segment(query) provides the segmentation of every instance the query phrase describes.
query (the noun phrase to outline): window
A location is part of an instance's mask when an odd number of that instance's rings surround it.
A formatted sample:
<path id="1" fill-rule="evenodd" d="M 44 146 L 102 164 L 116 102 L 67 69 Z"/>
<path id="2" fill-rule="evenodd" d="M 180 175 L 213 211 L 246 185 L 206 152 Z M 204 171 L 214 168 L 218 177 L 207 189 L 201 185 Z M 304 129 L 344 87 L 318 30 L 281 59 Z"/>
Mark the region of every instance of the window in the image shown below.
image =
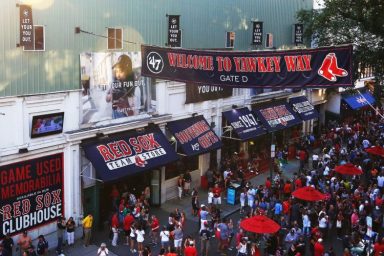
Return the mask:
<path id="1" fill-rule="evenodd" d="M 122 43 L 122 29 L 120 28 L 108 28 L 108 49 L 121 49 L 123 48 Z"/>
<path id="2" fill-rule="evenodd" d="M 271 33 L 267 33 L 266 36 L 265 48 L 273 48 L 273 34 Z"/>
<path id="3" fill-rule="evenodd" d="M 193 171 L 198 169 L 198 162 L 199 156 L 184 156 L 179 158 L 181 159 L 177 161 L 169 164 L 165 166 L 165 180 L 168 180 L 177 177 L 181 174 L 184 174 L 186 170 L 188 170 Z"/>
<path id="4" fill-rule="evenodd" d="M 235 36 L 235 32 L 231 31 L 232 32 L 226 32 L 226 48 L 234 48 Z"/>
<path id="5" fill-rule="evenodd" d="M 45 26 L 39 25 L 34 25 L 34 44 L 30 47 L 28 47 L 24 46 L 24 51 L 45 51 Z"/>

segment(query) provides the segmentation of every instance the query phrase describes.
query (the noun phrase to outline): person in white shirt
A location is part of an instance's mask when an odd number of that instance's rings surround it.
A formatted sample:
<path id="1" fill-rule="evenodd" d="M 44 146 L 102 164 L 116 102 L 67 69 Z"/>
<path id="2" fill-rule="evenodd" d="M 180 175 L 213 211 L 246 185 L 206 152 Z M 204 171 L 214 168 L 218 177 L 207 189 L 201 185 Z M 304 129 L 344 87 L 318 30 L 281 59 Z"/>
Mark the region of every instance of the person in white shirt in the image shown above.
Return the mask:
<path id="1" fill-rule="evenodd" d="M 381 191 L 383 192 L 384 184 L 384 173 L 382 172 L 378 175 L 377 180 L 377 184 Z"/>
<path id="2" fill-rule="evenodd" d="M 143 245 L 145 232 L 142 228 L 141 225 L 138 229 L 137 228 L 135 232 L 136 234 L 136 240 L 137 242 L 139 255 L 142 255 L 143 249 Z"/>
<path id="3" fill-rule="evenodd" d="M 319 154 L 318 156 L 315 152 L 312 156 L 312 166 L 315 170 L 316 169 L 318 168 L 319 158 Z"/>
<path id="4" fill-rule="evenodd" d="M 303 216 L 302 214 L 303 226 L 303 231 L 304 235 L 305 235 L 309 236 L 310 234 L 311 226 L 311 222 L 307 212 L 304 212 Z"/>
<path id="5" fill-rule="evenodd" d="M 241 256 L 246 256 L 247 254 L 247 242 L 245 238 L 242 238 L 240 243 L 237 246 L 238 254 L 236 255 Z"/>
<path id="6" fill-rule="evenodd" d="M 169 253 L 170 251 L 170 237 L 169 239 L 170 235 L 170 232 L 168 231 L 166 226 L 163 226 L 162 230 L 159 235 L 160 235 L 161 241 L 161 248 L 167 250 L 168 250 Z"/>
<path id="7" fill-rule="evenodd" d="M 370 144 L 369 140 L 365 139 L 362 141 L 362 142 L 364 149 L 368 148 L 370 145 Z"/>
<path id="8" fill-rule="evenodd" d="M 97 252 L 97 256 L 108 256 L 109 254 L 109 252 L 108 248 L 107 248 L 105 243 L 101 243 L 101 244 Z"/>

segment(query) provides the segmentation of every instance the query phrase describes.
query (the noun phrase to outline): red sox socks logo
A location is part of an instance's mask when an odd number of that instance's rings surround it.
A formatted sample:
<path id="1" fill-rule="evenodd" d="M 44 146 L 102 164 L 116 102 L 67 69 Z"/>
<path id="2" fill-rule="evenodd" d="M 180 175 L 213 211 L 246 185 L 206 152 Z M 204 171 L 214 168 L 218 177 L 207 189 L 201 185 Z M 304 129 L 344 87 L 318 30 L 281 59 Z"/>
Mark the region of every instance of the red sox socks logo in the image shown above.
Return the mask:
<path id="1" fill-rule="evenodd" d="M 328 54 L 327 54 L 321 66 L 318 71 L 318 74 L 328 80 L 332 82 L 336 82 L 336 76 L 340 77 L 344 77 L 348 75 L 348 72 L 344 69 L 338 67 L 337 60 L 335 53 L 330 53 Z"/>
<path id="2" fill-rule="evenodd" d="M 136 155 L 135 158 L 135 165 L 139 167 L 146 167 L 144 166 L 148 163 L 146 161 L 141 158 L 139 157 L 141 156 Z"/>

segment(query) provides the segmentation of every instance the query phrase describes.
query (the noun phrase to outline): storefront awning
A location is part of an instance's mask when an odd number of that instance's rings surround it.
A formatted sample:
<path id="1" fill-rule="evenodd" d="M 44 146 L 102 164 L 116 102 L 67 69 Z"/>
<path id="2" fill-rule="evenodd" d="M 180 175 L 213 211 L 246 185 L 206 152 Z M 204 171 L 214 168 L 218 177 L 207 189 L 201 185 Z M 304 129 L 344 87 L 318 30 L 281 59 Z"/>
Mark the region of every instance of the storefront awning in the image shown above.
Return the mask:
<path id="1" fill-rule="evenodd" d="M 317 118 L 319 117 L 319 113 L 318 112 L 305 96 L 298 96 L 300 97 L 296 97 L 289 99 L 289 103 L 292 107 L 299 115 L 301 119 L 305 121 Z"/>
<path id="2" fill-rule="evenodd" d="M 360 94 L 360 93 L 353 95 L 344 96 L 343 99 L 349 106 L 351 109 L 355 110 L 361 108 L 370 104 L 374 104 L 375 102 L 375 100 L 372 94 L 368 92 L 365 92 Z"/>
<path id="3" fill-rule="evenodd" d="M 181 147 L 182 151 L 187 155 L 190 156 L 202 154 L 219 148 L 223 145 L 220 139 L 211 128 L 203 116 L 196 116 L 190 118 L 169 122 L 167 126 L 169 130 L 175 137 L 177 142 Z"/>
<path id="4" fill-rule="evenodd" d="M 178 156 L 158 126 L 152 126 L 139 131 L 133 130 L 122 134 L 100 140 L 82 144 L 87 158 L 91 161 L 97 172 L 98 177 L 104 181 L 110 181 L 158 167 L 174 161 L 178 160 Z"/>
<path id="5" fill-rule="evenodd" d="M 238 109 L 234 109 L 222 113 L 225 118 L 231 126 L 241 140 L 244 141 L 258 136 L 266 133 L 265 131 L 252 112 L 246 107 Z"/>
<path id="6" fill-rule="evenodd" d="M 301 120 L 297 114 L 293 110 L 288 103 L 276 103 L 271 105 L 262 106 L 254 110 L 257 116 L 264 126 L 269 132 L 271 132 L 286 128 L 301 123 Z"/>

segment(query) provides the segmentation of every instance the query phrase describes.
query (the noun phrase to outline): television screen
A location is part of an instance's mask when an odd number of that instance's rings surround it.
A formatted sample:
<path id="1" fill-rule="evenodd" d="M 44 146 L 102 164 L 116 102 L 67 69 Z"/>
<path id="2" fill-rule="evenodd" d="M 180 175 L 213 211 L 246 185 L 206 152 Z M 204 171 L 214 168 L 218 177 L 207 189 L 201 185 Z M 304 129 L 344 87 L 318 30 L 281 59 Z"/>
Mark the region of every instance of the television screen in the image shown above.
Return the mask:
<path id="1" fill-rule="evenodd" d="M 62 133 L 63 129 L 64 116 L 64 112 L 59 112 L 61 113 L 55 113 L 43 115 L 33 116 L 32 122 L 31 137 L 32 138 Z"/>

